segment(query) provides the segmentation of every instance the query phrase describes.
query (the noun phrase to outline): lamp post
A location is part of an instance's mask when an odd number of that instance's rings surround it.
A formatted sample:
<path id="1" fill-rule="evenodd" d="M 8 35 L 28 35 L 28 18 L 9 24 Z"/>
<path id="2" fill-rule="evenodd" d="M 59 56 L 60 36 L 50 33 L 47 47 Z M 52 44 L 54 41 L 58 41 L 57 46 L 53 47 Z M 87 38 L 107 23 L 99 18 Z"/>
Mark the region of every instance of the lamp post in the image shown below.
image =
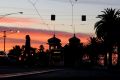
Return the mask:
<path id="1" fill-rule="evenodd" d="M 6 49 L 5 50 L 6 45 L 5 47 L 6 39 L 6 35 L 7 31 L 14 32 L 11 30 L 3 30 L 5 31 L 1 31 L 3 32 L 4 44 L 4 53 Z M 11 13 L 3 15 L 0 15 L 1 16 L 0 19 L 2 19 L 7 16 L 15 14 L 19 14 L 17 13 L 22 14 L 24 13 L 22 12 L 19 12 L 15 13 Z M 19 32 L 18 30 L 17 32 Z"/>

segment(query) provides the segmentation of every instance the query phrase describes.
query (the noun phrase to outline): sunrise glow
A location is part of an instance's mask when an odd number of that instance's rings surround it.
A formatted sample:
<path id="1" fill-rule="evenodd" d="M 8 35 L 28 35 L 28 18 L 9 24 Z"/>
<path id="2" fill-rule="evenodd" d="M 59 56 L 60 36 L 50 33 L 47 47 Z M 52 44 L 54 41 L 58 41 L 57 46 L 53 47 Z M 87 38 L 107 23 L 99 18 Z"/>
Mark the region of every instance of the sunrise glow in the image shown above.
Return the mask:
<path id="1" fill-rule="evenodd" d="M 45 49 L 49 49 L 48 48 L 47 40 L 52 37 L 53 37 L 53 31 L 42 30 L 32 29 L 17 28 L 13 28 L 1 27 L 1 31 L 3 28 L 3 30 L 11 30 L 15 31 L 19 30 L 21 32 L 17 33 L 13 32 L 9 32 L 7 33 L 6 42 L 6 51 L 8 51 L 13 47 L 16 45 L 20 45 L 21 46 L 25 44 L 25 37 L 26 35 L 30 35 L 31 41 L 31 46 L 35 48 L 39 48 L 39 47 L 41 44 L 45 46 Z M 56 30 L 56 37 L 60 39 L 61 39 L 62 46 L 63 46 L 68 43 L 68 39 L 72 37 L 73 35 L 72 33 L 62 32 L 59 31 L 58 33 Z M 89 38 L 91 35 L 79 33 L 76 34 L 76 35 L 79 39 L 80 37 L 81 43 L 82 41 L 85 45 L 87 43 Z M 3 36 L 2 38 L 3 33 L 1 32 L 0 35 L 1 35 L 0 40 L 0 49 L 3 50 Z"/>

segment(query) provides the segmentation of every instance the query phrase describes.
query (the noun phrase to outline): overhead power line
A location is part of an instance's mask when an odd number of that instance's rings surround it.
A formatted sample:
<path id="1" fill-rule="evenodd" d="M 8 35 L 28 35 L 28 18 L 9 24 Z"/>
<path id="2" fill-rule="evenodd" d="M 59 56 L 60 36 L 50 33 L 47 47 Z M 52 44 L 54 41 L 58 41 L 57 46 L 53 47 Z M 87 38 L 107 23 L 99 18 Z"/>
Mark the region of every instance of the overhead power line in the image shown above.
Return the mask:
<path id="1" fill-rule="evenodd" d="M 42 21 L 43 24 L 47 25 L 48 28 L 49 28 L 47 24 L 46 24 L 44 20 L 40 14 L 38 10 L 35 5 L 36 5 L 36 4 L 38 0 L 37 0 L 34 2 L 33 2 L 30 0 L 27 1 L 30 3 L 31 3 L 38 15 Z"/>

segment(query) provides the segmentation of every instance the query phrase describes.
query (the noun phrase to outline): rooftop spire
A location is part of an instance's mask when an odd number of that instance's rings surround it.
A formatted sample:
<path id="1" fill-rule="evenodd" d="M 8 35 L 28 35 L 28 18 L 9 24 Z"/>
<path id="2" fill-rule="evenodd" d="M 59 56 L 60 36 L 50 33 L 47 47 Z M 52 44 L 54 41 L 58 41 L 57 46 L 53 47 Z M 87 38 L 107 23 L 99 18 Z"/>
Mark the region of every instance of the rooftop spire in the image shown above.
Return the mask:
<path id="1" fill-rule="evenodd" d="M 54 38 L 55 36 L 55 32 L 53 36 Z"/>
<path id="2" fill-rule="evenodd" d="M 75 38 L 75 34 L 74 32 L 74 36 Z"/>

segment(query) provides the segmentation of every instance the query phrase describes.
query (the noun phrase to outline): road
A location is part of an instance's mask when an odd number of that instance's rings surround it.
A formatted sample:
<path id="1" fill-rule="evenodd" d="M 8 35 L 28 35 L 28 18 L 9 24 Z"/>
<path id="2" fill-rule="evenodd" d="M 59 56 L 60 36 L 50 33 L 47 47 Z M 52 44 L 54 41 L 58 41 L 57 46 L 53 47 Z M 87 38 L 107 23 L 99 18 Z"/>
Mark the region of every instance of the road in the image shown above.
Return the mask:
<path id="1" fill-rule="evenodd" d="M 22 72 L 24 71 L 18 72 L 8 73 L 0 74 L 0 78 L 2 79 L 13 80 L 17 80 L 15 79 L 20 80 L 29 80 L 27 79 L 37 80 L 44 79 L 42 80 L 47 79 L 47 80 L 50 79 L 54 80 L 52 79 L 58 79 L 56 80 L 61 79 L 59 80 L 64 79 L 68 79 L 66 80 L 71 79 L 77 79 L 77 78 L 81 80 L 117 80 L 115 79 L 119 80 L 120 78 L 120 71 L 116 70 L 104 70 L 88 69 L 76 69 L 68 68 L 70 69 L 66 68 L 61 68 L 63 69 L 43 69 L 35 71 L 30 71 Z"/>

